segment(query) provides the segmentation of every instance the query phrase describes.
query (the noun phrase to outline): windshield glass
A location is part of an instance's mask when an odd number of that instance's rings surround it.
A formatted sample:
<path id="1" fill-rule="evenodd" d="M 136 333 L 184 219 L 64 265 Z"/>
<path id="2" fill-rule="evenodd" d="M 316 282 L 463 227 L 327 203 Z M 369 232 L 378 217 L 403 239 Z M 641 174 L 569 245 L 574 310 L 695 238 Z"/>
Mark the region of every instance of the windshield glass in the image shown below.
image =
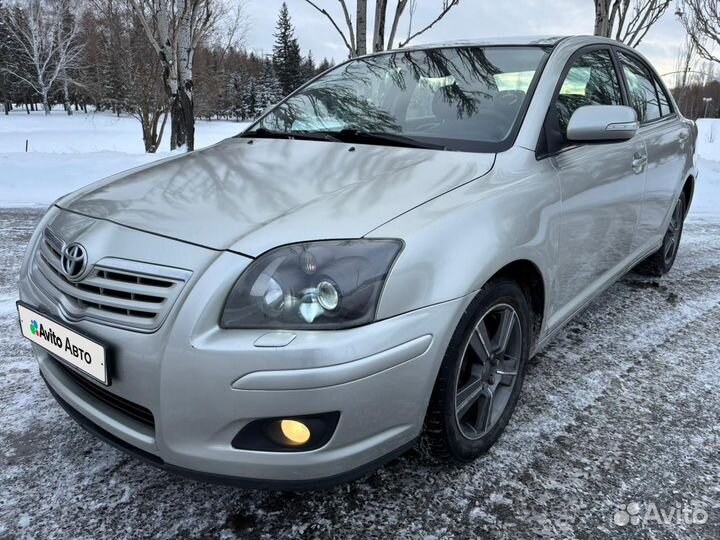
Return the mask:
<path id="1" fill-rule="evenodd" d="M 513 133 L 533 82 L 547 54 L 542 47 L 459 47 L 390 53 L 355 59 L 332 70 L 298 92 L 273 110 L 249 130 L 291 135 L 330 134 L 327 140 L 346 140 L 350 136 L 385 135 L 369 142 L 388 145 L 393 141 L 415 141 L 455 150 L 498 151 Z"/>

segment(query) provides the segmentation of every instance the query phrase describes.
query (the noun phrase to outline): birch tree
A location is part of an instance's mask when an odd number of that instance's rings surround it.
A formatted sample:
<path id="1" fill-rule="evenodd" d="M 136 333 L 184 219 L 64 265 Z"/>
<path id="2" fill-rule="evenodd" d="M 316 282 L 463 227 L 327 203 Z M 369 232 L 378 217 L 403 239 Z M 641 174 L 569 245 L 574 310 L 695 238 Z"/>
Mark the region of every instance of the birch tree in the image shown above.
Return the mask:
<path id="1" fill-rule="evenodd" d="M 82 46 L 78 40 L 78 27 L 74 18 L 65 18 L 72 0 L 59 0 L 55 2 L 46 2 L 42 0 L 25 0 L 10 11 L 7 21 L 7 29 L 17 49 L 16 53 L 21 63 L 32 67 L 28 70 L 18 66 L 11 65 L 3 68 L 11 75 L 34 90 L 41 98 L 46 116 L 51 112 L 49 97 L 51 91 L 58 78 L 72 67 L 76 66 L 82 51 Z"/>
<path id="2" fill-rule="evenodd" d="M 193 63 L 196 50 L 203 39 L 207 37 L 224 12 L 224 7 L 219 0 L 129 0 L 135 10 L 149 40 L 163 67 L 162 77 L 170 108 L 171 122 L 170 144 L 172 149 L 186 147 L 188 151 L 194 150 L 194 135 L 195 129 L 194 110 Z"/>
<path id="3" fill-rule="evenodd" d="M 7 30 L 7 24 L 8 12 L 0 0 L 0 101 L 2 102 L 4 114 L 8 115 L 11 109 L 11 86 L 6 69 L 11 64 L 11 40 Z"/>
<path id="4" fill-rule="evenodd" d="M 653 25 L 658 21 L 670 5 L 670 0 L 594 0 L 596 13 L 594 35 L 604 37 L 613 38 L 632 47 L 637 47 Z"/>
<path id="5" fill-rule="evenodd" d="M 374 22 L 372 40 L 372 52 L 379 52 L 397 47 L 401 48 L 430 29 L 443 19 L 454 8 L 459 4 L 461 0 L 443 0 L 438 3 L 437 11 L 433 18 L 415 31 L 412 25 L 415 3 L 410 0 L 398 0 L 394 10 L 388 11 L 389 5 L 388 0 L 375 0 L 373 16 Z M 355 23 L 351 15 L 347 0 L 337 0 L 342 17 L 333 14 L 320 4 L 322 0 L 304 0 L 326 18 L 341 38 L 348 52 L 349 58 L 367 54 L 368 32 L 367 24 L 368 16 L 368 0 L 356 0 Z M 407 38 L 396 41 L 400 23 L 406 14 L 411 18 Z M 391 28 L 389 34 L 386 33 L 387 28 Z"/>

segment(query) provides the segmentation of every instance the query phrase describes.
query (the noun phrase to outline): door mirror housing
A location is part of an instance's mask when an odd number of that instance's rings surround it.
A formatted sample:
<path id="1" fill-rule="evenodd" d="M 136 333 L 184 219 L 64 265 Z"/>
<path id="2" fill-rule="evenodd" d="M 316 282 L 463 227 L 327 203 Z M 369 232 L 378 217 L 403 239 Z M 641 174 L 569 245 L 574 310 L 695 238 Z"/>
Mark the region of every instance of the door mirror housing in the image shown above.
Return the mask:
<path id="1" fill-rule="evenodd" d="M 579 107 L 572 115 L 567 126 L 567 140 L 578 142 L 604 142 L 629 140 L 637 134 L 639 127 L 635 110 L 631 107 L 612 105 L 592 105 Z"/>

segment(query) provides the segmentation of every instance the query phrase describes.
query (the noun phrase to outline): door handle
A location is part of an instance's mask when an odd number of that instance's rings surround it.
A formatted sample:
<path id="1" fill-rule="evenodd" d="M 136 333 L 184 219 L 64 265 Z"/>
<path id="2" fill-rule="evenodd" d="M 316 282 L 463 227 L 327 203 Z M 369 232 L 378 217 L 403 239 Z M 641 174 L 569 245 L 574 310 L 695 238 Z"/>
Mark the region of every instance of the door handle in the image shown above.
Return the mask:
<path id="1" fill-rule="evenodd" d="M 639 174 L 642 173 L 648 161 L 648 156 L 637 151 L 634 155 L 634 158 L 632 162 L 632 168 L 635 174 Z"/>
<path id="2" fill-rule="evenodd" d="M 689 135 L 685 133 L 681 133 L 678 137 L 678 140 L 682 150 L 689 139 Z"/>

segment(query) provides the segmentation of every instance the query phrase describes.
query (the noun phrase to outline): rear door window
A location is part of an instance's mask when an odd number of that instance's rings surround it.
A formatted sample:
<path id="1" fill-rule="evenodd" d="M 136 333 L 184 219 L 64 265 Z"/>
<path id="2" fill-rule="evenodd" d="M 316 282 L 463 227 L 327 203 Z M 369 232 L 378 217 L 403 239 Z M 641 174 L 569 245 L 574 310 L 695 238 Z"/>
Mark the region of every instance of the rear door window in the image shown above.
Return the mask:
<path id="1" fill-rule="evenodd" d="M 654 80 L 648 68 L 641 62 L 635 58 L 622 52 L 618 52 L 618 55 L 628 87 L 630 105 L 636 110 L 640 123 L 646 123 L 657 119 L 662 116 L 660 101 Z M 669 111 L 669 104 L 666 105 Z"/>
<path id="2" fill-rule="evenodd" d="M 666 93 L 663 87 L 657 79 L 655 79 L 655 82 L 658 95 L 660 108 L 661 112 L 661 116 L 664 117 L 673 114 L 673 112 L 670 99 Z"/>

